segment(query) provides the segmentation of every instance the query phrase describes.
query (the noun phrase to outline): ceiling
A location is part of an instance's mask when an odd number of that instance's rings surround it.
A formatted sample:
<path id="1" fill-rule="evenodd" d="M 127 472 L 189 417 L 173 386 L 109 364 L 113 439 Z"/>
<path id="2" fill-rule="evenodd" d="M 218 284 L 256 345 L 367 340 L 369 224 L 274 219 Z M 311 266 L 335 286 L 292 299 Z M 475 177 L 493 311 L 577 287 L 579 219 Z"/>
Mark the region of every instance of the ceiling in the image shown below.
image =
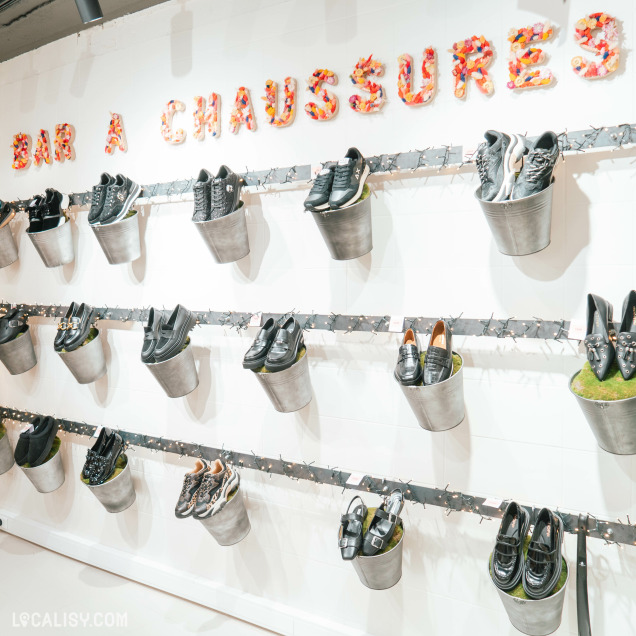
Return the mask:
<path id="1" fill-rule="evenodd" d="M 99 0 L 104 16 L 104 20 L 86 25 L 82 24 L 74 0 L 0 0 L 0 62 L 7 60 L 66 36 L 124 15 L 136 12 L 161 3 L 167 0 Z"/>

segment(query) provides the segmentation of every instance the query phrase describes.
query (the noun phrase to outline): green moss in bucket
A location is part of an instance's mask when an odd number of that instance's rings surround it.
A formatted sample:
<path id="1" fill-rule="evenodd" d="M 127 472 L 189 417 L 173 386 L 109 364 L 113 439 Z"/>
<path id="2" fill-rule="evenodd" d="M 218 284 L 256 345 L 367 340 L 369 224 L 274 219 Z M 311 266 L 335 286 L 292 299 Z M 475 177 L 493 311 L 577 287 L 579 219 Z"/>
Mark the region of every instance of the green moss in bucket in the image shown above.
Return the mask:
<path id="1" fill-rule="evenodd" d="M 299 351 L 297 355 L 295 363 L 302 359 L 306 352 L 306 348 L 302 347 Z M 254 370 L 255 373 L 272 373 L 266 369 L 265 366 L 264 366 L 259 369 Z"/>
<path id="2" fill-rule="evenodd" d="M 98 329 L 94 327 L 92 327 L 89 333 L 89 334 L 83 343 L 77 348 L 80 348 L 86 345 L 91 342 L 96 338 L 99 333 Z M 62 353 L 67 353 L 66 349 L 62 349 Z"/>
<path id="3" fill-rule="evenodd" d="M 571 383 L 571 389 L 575 394 L 587 399 L 606 401 L 612 401 L 635 397 L 636 395 L 636 379 L 633 378 L 628 381 L 624 380 L 617 365 L 613 365 L 606 379 L 602 382 L 598 380 L 591 368 L 589 362 L 586 362 L 581 370 Z"/>
<path id="4" fill-rule="evenodd" d="M 137 211 L 133 209 L 131 209 L 124 218 L 124 220 L 130 218 L 136 214 L 137 214 Z"/>
<path id="5" fill-rule="evenodd" d="M 396 524 L 395 530 L 391 539 L 384 550 L 378 552 L 375 556 L 386 553 L 392 549 L 398 544 L 401 539 L 403 535 L 403 528 L 399 525 Z M 367 531 L 377 509 L 377 507 L 368 508 L 366 519 L 363 524 L 363 536 Z"/>
<path id="6" fill-rule="evenodd" d="M 119 475 L 123 471 L 127 464 L 127 457 L 125 454 L 121 454 L 118 459 L 116 465 L 115 469 L 112 475 L 103 483 L 107 483 Z M 81 481 L 86 484 L 89 484 L 89 480 L 81 475 Z"/>
<path id="7" fill-rule="evenodd" d="M 61 441 L 59 437 L 56 437 L 53 444 L 51 449 L 47 457 L 44 462 L 42 462 L 41 466 L 53 458 L 55 454 L 59 451 L 61 445 Z M 21 464 L 23 468 L 31 468 L 30 463 Z"/>
<path id="8" fill-rule="evenodd" d="M 6 433 L 6 428 L 1 422 L 0 424 L 0 440 L 3 438 Z"/>

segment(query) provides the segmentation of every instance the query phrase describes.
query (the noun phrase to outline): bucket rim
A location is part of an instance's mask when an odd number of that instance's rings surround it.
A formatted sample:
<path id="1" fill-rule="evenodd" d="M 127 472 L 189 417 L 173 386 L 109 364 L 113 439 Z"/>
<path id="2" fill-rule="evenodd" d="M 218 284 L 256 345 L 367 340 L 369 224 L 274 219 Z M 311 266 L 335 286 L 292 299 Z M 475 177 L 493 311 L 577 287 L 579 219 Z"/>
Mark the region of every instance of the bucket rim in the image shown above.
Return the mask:
<path id="1" fill-rule="evenodd" d="M 569 390 L 576 398 L 584 401 L 589 403 L 600 404 L 619 404 L 627 402 L 631 400 L 636 400 L 636 396 L 629 397 L 616 400 L 598 400 L 590 398 L 586 398 L 575 393 L 572 388 L 572 384 L 576 377 L 581 373 L 582 369 L 575 372 L 570 378 L 568 385 Z"/>

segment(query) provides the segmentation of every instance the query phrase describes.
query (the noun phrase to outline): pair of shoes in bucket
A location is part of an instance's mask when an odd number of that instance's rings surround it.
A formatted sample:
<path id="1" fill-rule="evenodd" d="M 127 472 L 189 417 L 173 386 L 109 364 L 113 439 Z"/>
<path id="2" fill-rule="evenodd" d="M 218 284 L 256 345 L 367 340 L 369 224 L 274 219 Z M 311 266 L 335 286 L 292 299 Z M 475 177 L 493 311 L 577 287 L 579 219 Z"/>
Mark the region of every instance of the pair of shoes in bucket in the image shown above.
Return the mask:
<path id="1" fill-rule="evenodd" d="M 633 377 L 636 370 L 636 291 L 631 290 L 623 302 L 621 325 L 617 337 L 613 322 L 613 307 L 608 301 L 594 294 L 587 294 L 587 327 L 584 342 L 587 349 L 587 357 L 593 372 L 600 381 L 604 381 L 607 377 L 615 360 L 624 379 L 629 380 Z"/>
<path id="2" fill-rule="evenodd" d="M 243 368 L 257 371 L 264 366 L 266 370 L 272 372 L 281 371 L 289 368 L 296 362 L 298 355 L 305 346 L 302 328 L 295 318 L 290 317 L 280 326 L 273 318 L 269 318 L 262 327 L 244 357 Z"/>
<path id="3" fill-rule="evenodd" d="M 141 186 L 122 174 L 113 177 L 107 173 L 103 173 L 98 184 L 93 187 L 92 192 L 91 205 L 88 217 L 89 225 L 105 225 L 118 222 L 126 218 L 134 202 L 141 193 Z"/>
<path id="4" fill-rule="evenodd" d="M 424 363 L 422 366 L 419 341 L 413 329 L 408 329 L 404 336 L 403 343 L 399 349 L 398 359 L 394 373 L 396 380 L 401 384 L 407 386 L 437 384 L 451 377 L 453 370 L 452 333 L 447 323 L 443 320 L 438 320 L 433 329 L 425 357 Z"/>
<path id="5" fill-rule="evenodd" d="M 99 485 L 107 481 L 115 471 L 119 457 L 124 453 L 124 443 L 120 434 L 108 428 L 102 428 L 96 441 L 92 448 L 87 451 L 86 459 L 82 471 L 81 475 L 84 480 L 88 480 L 89 485 Z"/>
<path id="6" fill-rule="evenodd" d="M 233 466 L 223 463 L 219 458 L 210 464 L 205 459 L 197 459 L 194 469 L 185 475 L 182 489 L 175 508 L 175 514 L 177 518 L 186 518 L 190 516 L 199 519 L 203 519 L 218 514 L 226 505 L 232 493 L 238 489 L 240 482 L 238 471 Z"/>
<path id="7" fill-rule="evenodd" d="M 27 322 L 27 315 L 25 311 L 17 308 L 12 308 L 4 316 L 0 318 L 0 344 L 4 344 L 16 338 L 27 331 L 28 327 Z"/>
<path id="8" fill-rule="evenodd" d="M 549 509 L 543 508 L 538 514 L 526 552 L 525 545 L 530 523 L 528 512 L 514 501 L 506 507 L 497 537 L 490 564 L 491 578 L 497 587 L 505 591 L 511 591 L 521 583 L 525 592 L 530 599 L 536 600 L 548 597 L 555 589 L 561 576 L 562 566 L 563 521 Z"/>
<path id="9" fill-rule="evenodd" d="M 56 228 L 67 221 L 64 211 L 68 208 L 69 202 L 69 197 L 52 188 L 45 189 L 45 195 L 36 195 L 29 203 L 27 207 L 27 211 L 29 219 L 29 225 L 27 232 L 31 234 Z"/>
<path id="10" fill-rule="evenodd" d="M 14 458 L 16 463 L 20 466 L 27 464 L 32 468 L 39 466 L 45 462 L 49 455 L 53 446 L 59 427 L 59 422 L 55 419 L 49 416 L 44 417 L 37 416 L 28 428 L 20 433 L 19 438 L 14 451 Z"/>
<path id="11" fill-rule="evenodd" d="M 351 147 L 343 159 L 336 164 L 326 167 L 317 175 L 307 198 L 303 204 L 306 209 L 313 212 L 341 209 L 355 203 L 362 195 L 365 183 L 370 171 L 369 166 L 357 148 Z"/>
<path id="12" fill-rule="evenodd" d="M 194 199 L 194 212 L 192 220 L 196 222 L 202 222 L 220 218 L 234 212 L 240 205 L 240 192 L 245 183 L 243 179 L 223 164 L 214 178 L 209 171 L 202 169 L 193 187 Z"/>
<path id="13" fill-rule="evenodd" d="M 509 135 L 505 133 L 489 130 L 484 135 L 486 140 L 478 148 L 476 156 L 476 164 L 481 183 L 480 198 L 485 201 L 501 202 L 508 199 L 515 200 L 531 196 L 540 192 L 550 185 L 554 167 L 559 155 L 558 138 L 553 132 L 547 131 L 532 143 L 521 135 Z M 518 176 L 516 176 L 516 164 L 525 156 L 523 166 Z"/>
<path id="14" fill-rule="evenodd" d="M 339 546 L 343 560 L 353 560 L 360 554 L 364 556 L 373 556 L 385 550 L 393 536 L 397 525 L 403 525 L 400 516 L 404 503 L 403 493 L 400 489 L 396 489 L 384 498 L 382 503 L 376 510 L 365 533 L 364 524 L 369 510 L 360 496 L 355 496 L 350 502 L 345 512 L 341 517 L 341 524 L 339 532 Z"/>
<path id="15" fill-rule="evenodd" d="M 170 315 L 167 320 L 162 312 L 154 308 L 150 309 L 147 323 L 144 327 L 144 340 L 141 355 L 141 361 L 147 364 L 167 361 L 181 352 L 189 343 L 189 333 L 197 323 L 197 319 L 194 313 L 181 305 L 177 305 Z"/>
<path id="16" fill-rule="evenodd" d="M 85 303 L 80 304 L 72 302 L 63 318 L 58 325 L 58 330 L 54 340 L 54 350 L 57 352 L 70 352 L 79 348 L 88 338 L 91 335 L 92 325 L 96 317 L 96 312 L 93 307 Z"/>

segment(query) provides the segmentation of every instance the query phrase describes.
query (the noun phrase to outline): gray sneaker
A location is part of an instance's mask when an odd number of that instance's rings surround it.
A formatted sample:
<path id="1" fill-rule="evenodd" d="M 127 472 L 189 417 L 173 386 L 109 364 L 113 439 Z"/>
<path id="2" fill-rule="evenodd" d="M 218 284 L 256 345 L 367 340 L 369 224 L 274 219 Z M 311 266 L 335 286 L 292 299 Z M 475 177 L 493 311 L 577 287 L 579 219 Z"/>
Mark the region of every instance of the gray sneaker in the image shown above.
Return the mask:
<path id="1" fill-rule="evenodd" d="M 210 466 L 211 470 L 205 477 L 197 494 L 197 501 L 194 513 L 194 517 L 198 519 L 204 519 L 219 511 L 227 501 L 230 492 L 236 489 L 238 485 L 238 474 L 235 469 L 228 465 L 224 465 L 222 461 L 218 459 Z"/>
<path id="2" fill-rule="evenodd" d="M 555 133 L 548 131 L 540 136 L 534 143 L 529 146 L 529 152 L 524 161 L 523 167 L 512 190 L 511 199 L 519 199 L 531 196 L 540 192 L 550 185 L 553 170 L 559 155 L 558 139 Z"/>
<path id="3" fill-rule="evenodd" d="M 497 131 L 489 130 L 484 135 L 486 141 L 478 147 L 476 159 L 477 168 L 481 182 L 481 199 L 485 201 L 503 201 L 509 198 L 515 181 L 515 165 L 523 155 L 525 151 L 525 147 L 521 138 L 515 134 L 511 136 Z"/>
<path id="4" fill-rule="evenodd" d="M 208 219 L 215 219 L 223 217 L 235 211 L 239 204 L 240 200 L 240 191 L 243 185 L 243 180 L 230 169 L 226 166 L 222 165 L 217 174 L 213 179 L 211 185 L 211 213 Z"/>
<path id="5" fill-rule="evenodd" d="M 208 171 L 203 168 L 200 172 L 197 180 L 193 187 L 194 201 L 194 213 L 192 219 L 193 222 L 202 222 L 210 219 L 211 209 L 211 188 L 213 176 Z"/>
<path id="6" fill-rule="evenodd" d="M 177 518 L 185 518 L 193 514 L 197 501 L 198 492 L 202 484 L 203 479 L 210 471 L 210 467 L 206 461 L 202 459 L 197 459 L 194 469 L 190 472 L 186 473 L 181 491 L 175 509 L 175 514 Z"/>
<path id="7" fill-rule="evenodd" d="M 141 187 L 130 179 L 118 173 L 114 183 L 108 187 L 102 213 L 99 217 L 98 223 L 104 225 L 117 222 L 125 218 L 135 200 L 139 195 L 141 191 Z"/>
<path id="8" fill-rule="evenodd" d="M 108 187 L 115 183 L 115 178 L 107 173 L 103 173 L 100 179 L 100 183 L 94 186 L 92 190 L 92 194 L 91 205 L 88 217 L 89 224 L 97 223 L 102 213 L 106 199 L 107 191 Z"/>

